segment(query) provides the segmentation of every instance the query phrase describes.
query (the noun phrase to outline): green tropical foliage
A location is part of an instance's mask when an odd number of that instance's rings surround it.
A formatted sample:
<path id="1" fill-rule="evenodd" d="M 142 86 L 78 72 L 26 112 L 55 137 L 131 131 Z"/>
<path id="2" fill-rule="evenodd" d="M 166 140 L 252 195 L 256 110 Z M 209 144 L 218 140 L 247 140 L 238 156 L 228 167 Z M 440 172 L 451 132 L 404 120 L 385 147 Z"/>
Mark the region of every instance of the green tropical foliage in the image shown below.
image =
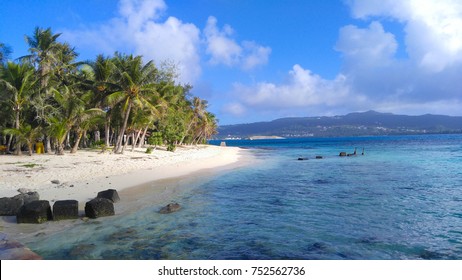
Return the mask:
<path id="1" fill-rule="evenodd" d="M 164 146 L 170 151 L 174 151 L 177 145 L 202 144 L 216 132 L 217 121 L 214 115 L 207 111 L 207 102 L 190 94 L 191 86 L 177 83 L 175 79 L 178 75 L 175 67 L 172 63 L 162 63 L 159 68 L 153 61 L 144 61 L 142 57 L 129 54 L 116 53 L 112 56 L 98 55 L 94 61 L 79 62 L 77 54 L 72 46 L 58 41 L 60 34 L 53 33 L 51 29 L 44 29 L 36 27 L 31 36 L 25 37 L 30 53 L 13 62 L 8 61 L 10 50 L 4 43 L 0 43 L 0 129 L 0 145 L 6 145 L 10 151 L 20 154 L 22 149 L 27 149 L 32 156 L 35 141 L 44 141 L 46 152 L 61 155 L 67 150 L 74 154 L 78 149 L 93 146 L 97 143 L 104 143 L 105 147 L 112 146 L 115 153 L 123 153 L 127 146 L 140 147 L 145 145 Z"/>

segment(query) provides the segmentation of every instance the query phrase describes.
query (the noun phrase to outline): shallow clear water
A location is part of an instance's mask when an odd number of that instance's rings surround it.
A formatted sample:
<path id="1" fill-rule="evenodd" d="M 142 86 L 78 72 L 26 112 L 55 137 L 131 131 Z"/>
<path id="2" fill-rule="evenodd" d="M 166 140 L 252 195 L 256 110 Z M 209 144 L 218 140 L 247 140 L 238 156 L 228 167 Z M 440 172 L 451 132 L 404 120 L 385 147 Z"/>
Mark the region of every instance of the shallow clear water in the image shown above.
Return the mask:
<path id="1" fill-rule="evenodd" d="M 244 141 L 227 141 L 227 145 L 247 147 L 256 159 L 253 165 L 199 179 L 184 180 L 179 183 L 189 186 L 170 198 L 184 206 L 179 212 L 167 215 L 156 213 L 162 205 L 152 205 L 132 214 L 105 218 L 83 223 L 67 231 L 38 237 L 26 245 L 48 259 L 462 259 L 462 135 L 433 135 L 429 136 L 405 136 Z M 355 157 L 338 157 L 340 151 L 352 152 L 356 146 L 359 155 Z M 298 161 L 297 157 L 306 157 L 310 160 Z M 321 155 L 324 159 L 315 159 L 315 155 Z M 360 155 L 364 146 L 365 156 Z"/>

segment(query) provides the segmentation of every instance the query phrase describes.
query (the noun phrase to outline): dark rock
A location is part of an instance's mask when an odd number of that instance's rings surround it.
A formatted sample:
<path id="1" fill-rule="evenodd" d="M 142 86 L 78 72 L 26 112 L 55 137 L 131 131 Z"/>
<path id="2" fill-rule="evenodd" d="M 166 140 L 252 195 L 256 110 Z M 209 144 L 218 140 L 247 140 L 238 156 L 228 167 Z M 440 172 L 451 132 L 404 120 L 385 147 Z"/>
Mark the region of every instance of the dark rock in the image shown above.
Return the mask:
<path id="1" fill-rule="evenodd" d="M 26 193 L 22 193 L 17 195 L 12 198 L 14 198 L 23 200 L 23 203 L 24 205 L 29 203 L 33 201 L 36 201 L 40 199 L 38 192 L 28 192 Z"/>
<path id="2" fill-rule="evenodd" d="M 97 194 L 97 198 L 105 198 L 110 200 L 115 203 L 116 202 L 120 201 L 119 195 L 115 189 L 107 189 L 109 190 L 102 191 Z"/>
<path id="3" fill-rule="evenodd" d="M 319 156 L 319 155 L 314 158 L 318 159 L 323 159 L 323 156 Z"/>
<path id="4" fill-rule="evenodd" d="M 56 184 L 60 184 L 60 181 L 58 180 L 52 180 L 51 183 Z"/>
<path id="5" fill-rule="evenodd" d="M 58 221 L 59 220 L 72 219 L 76 219 L 79 217 L 78 212 L 78 201 L 76 200 L 62 200 L 60 201 L 56 201 L 53 206 L 53 216 L 54 220 Z"/>
<path id="6" fill-rule="evenodd" d="M 161 208 L 159 211 L 160 214 L 167 214 L 175 212 L 180 210 L 181 208 L 181 206 L 177 203 L 171 203 Z"/>
<path id="7" fill-rule="evenodd" d="M 304 157 L 300 157 L 297 159 L 301 161 L 304 160 L 308 160 L 310 159 L 305 157 L 304 159 Z"/>
<path id="8" fill-rule="evenodd" d="M 21 207 L 24 203 L 22 199 L 6 197 L 2 197 L 4 198 L 0 198 L 0 216 L 15 216 L 18 212 Z"/>
<path id="9" fill-rule="evenodd" d="M 19 211 L 17 215 L 17 223 L 42 223 L 52 219 L 52 213 L 49 201 L 43 200 L 36 200 L 22 206 Z"/>
<path id="10" fill-rule="evenodd" d="M 104 198 L 96 198 L 86 203 L 85 208 L 85 215 L 90 218 L 95 218 L 115 215 L 114 206 L 112 201 L 108 199 Z"/>
<path id="11" fill-rule="evenodd" d="M 342 157 L 348 156 L 347 155 L 347 153 L 345 152 L 340 152 L 339 156 Z"/>

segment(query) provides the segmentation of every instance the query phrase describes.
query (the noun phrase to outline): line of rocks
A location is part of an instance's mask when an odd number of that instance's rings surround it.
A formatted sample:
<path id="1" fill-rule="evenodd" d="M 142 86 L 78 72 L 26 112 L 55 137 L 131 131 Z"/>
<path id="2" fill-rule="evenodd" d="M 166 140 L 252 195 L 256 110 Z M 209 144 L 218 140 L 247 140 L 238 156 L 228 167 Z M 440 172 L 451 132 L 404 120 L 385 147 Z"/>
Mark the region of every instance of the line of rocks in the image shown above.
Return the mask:
<path id="1" fill-rule="evenodd" d="M 70 219 L 79 219 L 78 200 L 60 200 L 55 202 L 52 209 L 48 200 L 40 200 L 39 193 L 20 189 L 21 193 L 13 197 L 6 197 L 0 198 L 0 216 L 16 216 L 17 223 L 34 223 L 38 224 L 48 221 L 56 221 Z M 121 200 L 116 190 L 111 189 L 97 193 L 97 197 L 85 203 L 85 216 L 93 219 L 101 217 L 115 215 L 114 203 Z"/>

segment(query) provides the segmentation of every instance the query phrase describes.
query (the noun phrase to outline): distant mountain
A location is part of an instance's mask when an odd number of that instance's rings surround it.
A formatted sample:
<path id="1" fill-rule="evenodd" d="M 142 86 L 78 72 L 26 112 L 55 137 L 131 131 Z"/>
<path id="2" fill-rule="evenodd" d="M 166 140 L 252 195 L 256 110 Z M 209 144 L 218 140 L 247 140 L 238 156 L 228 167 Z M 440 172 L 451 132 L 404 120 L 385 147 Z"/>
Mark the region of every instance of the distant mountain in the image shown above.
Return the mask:
<path id="1" fill-rule="evenodd" d="M 231 138 L 248 138 L 254 136 L 276 136 L 289 138 L 294 137 L 325 137 L 348 136 L 383 135 L 416 134 L 457 133 L 462 133 L 462 117 L 456 117 L 440 115 L 434 115 L 428 114 L 419 116 L 397 115 L 389 113 L 381 113 L 374 111 L 368 111 L 360 113 L 351 113 L 343 116 L 323 117 L 310 117 L 284 118 L 278 119 L 268 122 L 260 122 L 252 123 L 220 126 L 216 138 L 220 139 Z"/>

